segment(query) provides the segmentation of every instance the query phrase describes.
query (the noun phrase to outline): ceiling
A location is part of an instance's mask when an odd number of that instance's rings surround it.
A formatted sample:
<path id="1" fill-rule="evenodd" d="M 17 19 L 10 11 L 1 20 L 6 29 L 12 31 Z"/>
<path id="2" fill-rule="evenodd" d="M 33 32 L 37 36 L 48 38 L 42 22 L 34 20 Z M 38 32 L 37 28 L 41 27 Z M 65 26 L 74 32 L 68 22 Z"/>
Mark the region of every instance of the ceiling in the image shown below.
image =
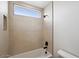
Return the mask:
<path id="1" fill-rule="evenodd" d="M 51 2 L 49 1 L 22 1 L 24 2 L 32 5 L 35 6 L 42 8 L 43 8 L 49 4 Z"/>

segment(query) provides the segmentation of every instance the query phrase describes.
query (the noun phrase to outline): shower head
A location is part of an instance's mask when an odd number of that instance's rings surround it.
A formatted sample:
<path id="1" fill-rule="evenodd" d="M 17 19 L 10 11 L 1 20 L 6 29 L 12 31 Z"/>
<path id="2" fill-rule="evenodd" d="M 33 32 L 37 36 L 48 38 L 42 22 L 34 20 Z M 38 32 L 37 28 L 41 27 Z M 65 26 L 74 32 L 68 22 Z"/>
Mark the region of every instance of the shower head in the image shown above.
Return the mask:
<path id="1" fill-rule="evenodd" d="M 44 18 L 49 15 L 43 15 Z"/>

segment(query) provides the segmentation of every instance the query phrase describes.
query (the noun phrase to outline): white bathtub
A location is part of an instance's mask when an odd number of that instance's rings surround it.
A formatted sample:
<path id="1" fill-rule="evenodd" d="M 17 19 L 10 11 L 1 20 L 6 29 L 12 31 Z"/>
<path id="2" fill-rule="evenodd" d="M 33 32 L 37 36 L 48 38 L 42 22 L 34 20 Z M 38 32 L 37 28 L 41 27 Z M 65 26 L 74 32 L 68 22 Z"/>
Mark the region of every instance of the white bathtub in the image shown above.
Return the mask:
<path id="1" fill-rule="evenodd" d="M 16 55 L 9 57 L 10 58 L 48 58 L 52 56 L 52 54 L 47 51 L 47 54 L 45 54 L 45 50 L 42 48 L 38 49 L 37 49 L 27 52 Z"/>

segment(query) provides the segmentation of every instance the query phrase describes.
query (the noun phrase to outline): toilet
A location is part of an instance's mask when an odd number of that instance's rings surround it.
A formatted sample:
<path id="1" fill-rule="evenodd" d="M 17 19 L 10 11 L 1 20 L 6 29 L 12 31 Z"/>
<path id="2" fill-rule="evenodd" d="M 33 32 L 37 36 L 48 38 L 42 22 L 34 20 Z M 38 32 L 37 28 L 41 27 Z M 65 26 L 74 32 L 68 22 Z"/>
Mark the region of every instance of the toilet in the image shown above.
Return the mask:
<path id="1" fill-rule="evenodd" d="M 63 58 L 77 58 L 77 56 L 75 56 L 72 54 L 64 50 L 61 49 L 57 51 L 57 54 Z"/>

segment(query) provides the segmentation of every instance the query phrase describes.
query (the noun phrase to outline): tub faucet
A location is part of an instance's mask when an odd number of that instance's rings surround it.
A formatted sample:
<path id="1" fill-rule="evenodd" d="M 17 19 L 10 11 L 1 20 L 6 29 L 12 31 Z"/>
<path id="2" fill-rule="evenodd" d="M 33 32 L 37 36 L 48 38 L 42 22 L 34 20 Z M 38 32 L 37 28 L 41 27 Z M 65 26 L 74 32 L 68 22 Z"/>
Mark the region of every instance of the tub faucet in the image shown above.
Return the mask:
<path id="1" fill-rule="evenodd" d="M 43 47 L 45 49 L 48 47 Z"/>
<path id="2" fill-rule="evenodd" d="M 45 45 L 45 47 L 43 47 L 46 51 L 45 50 L 45 54 L 47 54 L 48 42 L 46 40 Z"/>

